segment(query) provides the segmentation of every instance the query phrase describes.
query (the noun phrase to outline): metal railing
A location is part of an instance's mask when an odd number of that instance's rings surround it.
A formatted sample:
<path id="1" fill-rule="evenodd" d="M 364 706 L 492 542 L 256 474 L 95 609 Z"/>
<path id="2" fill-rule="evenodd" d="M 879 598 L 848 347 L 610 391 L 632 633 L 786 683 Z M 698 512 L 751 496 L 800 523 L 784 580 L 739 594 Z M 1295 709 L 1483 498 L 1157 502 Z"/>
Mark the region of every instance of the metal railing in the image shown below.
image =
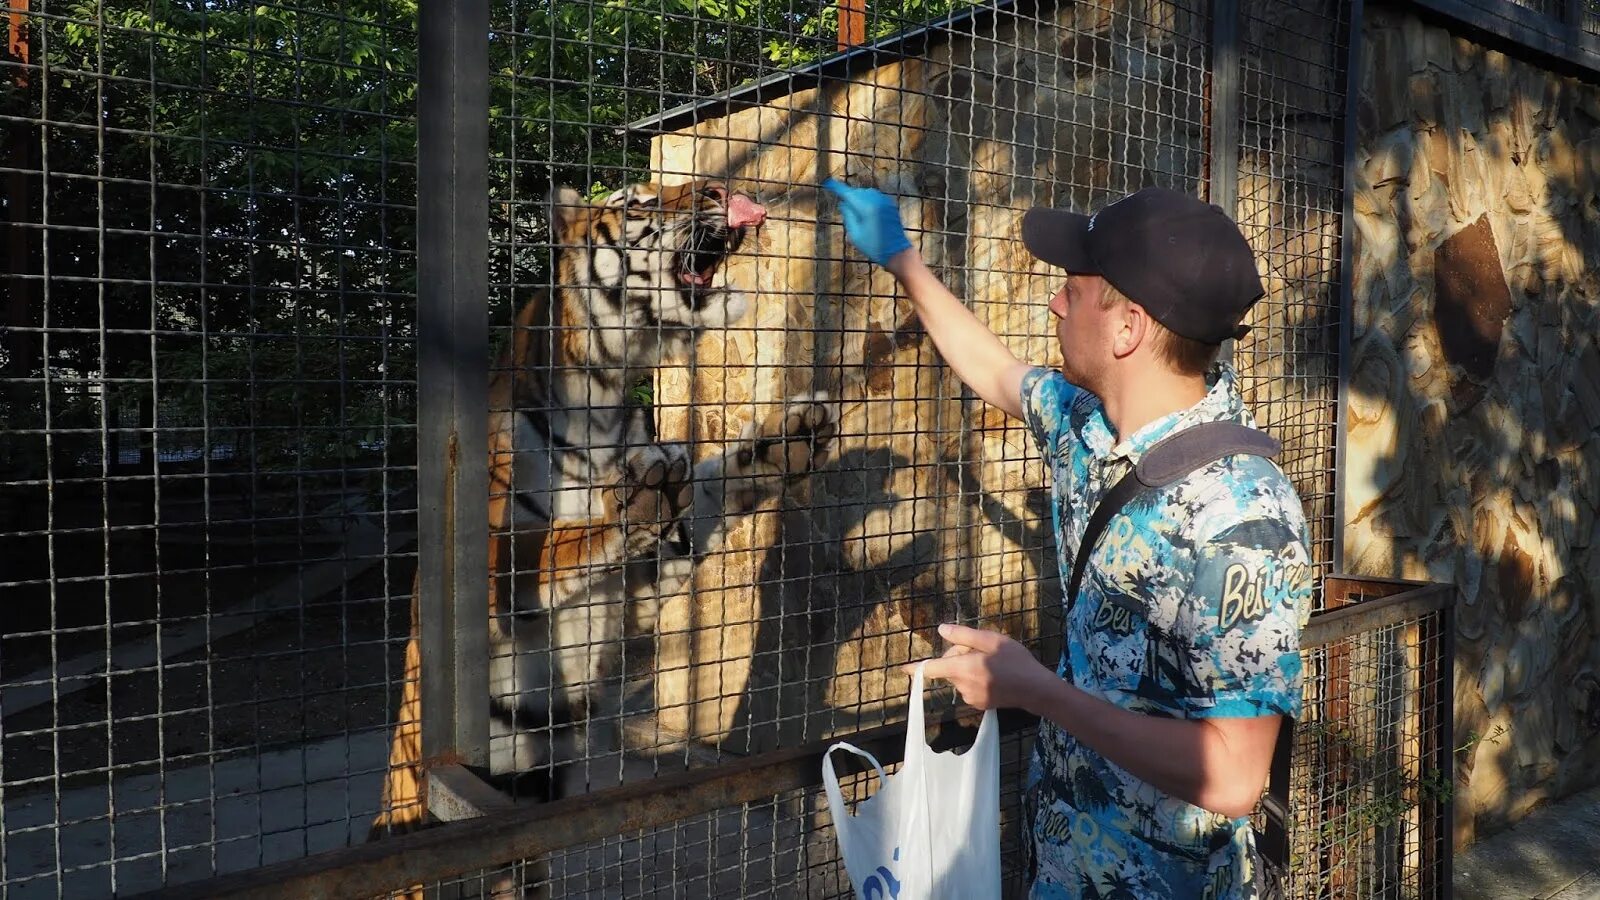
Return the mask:
<path id="1" fill-rule="evenodd" d="M 1492 46 L 1504 47 L 1513 52 L 1530 55 L 1552 69 L 1591 78 L 1600 73 L 1600 5 L 1590 0 L 1413 0 L 1410 4 L 1426 14 L 1443 20 Z"/>
<path id="2" fill-rule="evenodd" d="M 1290 796 L 1291 896 L 1311 898 L 1374 897 L 1432 898 L 1449 896 L 1452 759 L 1449 632 L 1455 592 L 1449 586 L 1335 577 L 1328 580 L 1331 609 L 1313 616 L 1301 639 L 1307 667 L 1306 709 L 1295 731 Z M 568 855 L 609 838 L 669 831 L 714 815 L 770 804 L 807 820 L 800 830 L 827 827 L 826 811 L 812 808 L 829 740 L 657 778 L 550 803 L 519 805 L 410 835 L 162 892 L 164 898 L 352 897 L 421 884 L 457 883 L 464 874 L 503 870 L 513 860 Z M 664 880 L 650 887 L 648 878 L 681 875 L 681 860 L 669 850 L 652 859 L 637 852 L 623 866 L 615 856 L 589 860 L 576 871 L 595 878 L 617 865 L 616 878 L 649 876 L 631 897 L 680 888 Z M 1004 793 L 1014 800 L 1033 722 L 1025 714 L 1007 710 L 1002 716 Z M 904 725 L 886 725 L 839 737 L 871 752 L 892 772 L 904 744 Z M 967 745 L 975 731 L 975 713 L 961 711 L 930 727 L 929 742 L 936 750 Z M 834 872 L 810 874 L 847 897 L 848 882 L 837 876 L 837 856 L 806 858 L 796 850 L 779 876 L 796 876 L 799 861 Z M 840 758 L 835 764 L 855 777 L 867 773 Z"/>

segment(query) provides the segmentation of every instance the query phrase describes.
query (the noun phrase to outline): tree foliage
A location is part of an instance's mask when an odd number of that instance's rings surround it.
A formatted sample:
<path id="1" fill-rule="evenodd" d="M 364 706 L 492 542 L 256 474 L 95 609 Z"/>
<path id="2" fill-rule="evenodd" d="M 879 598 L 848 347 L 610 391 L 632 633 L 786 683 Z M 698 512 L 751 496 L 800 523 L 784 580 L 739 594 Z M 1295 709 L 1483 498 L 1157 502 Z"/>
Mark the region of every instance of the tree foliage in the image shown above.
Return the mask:
<path id="1" fill-rule="evenodd" d="M 30 224 L 25 254 L 0 248 L 9 270 L 36 285 L 30 302 L 9 305 L 0 361 L 10 389 L 0 394 L 0 428 L 34 436 L 4 441 L 0 467 L 37 471 L 43 465 L 44 371 L 50 372 L 51 428 L 81 422 L 83 433 L 54 440 L 59 465 L 94 464 L 100 443 L 128 445 L 118 426 L 141 426 L 148 450 L 226 444 L 253 471 L 302 471 L 341 464 L 383 446 L 404 456 L 414 414 L 417 0 L 348 0 L 291 5 L 214 0 L 74 0 L 27 22 L 32 65 L 1 67 L 0 129 L 31 170 L 49 173 L 0 191 L 7 219 Z M 490 41 L 491 211 L 497 324 L 520 291 L 547 279 L 542 241 L 545 195 L 555 182 L 595 194 L 648 175 L 649 136 L 629 132 L 627 123 L 833 53 L 837 8 L 825 0 L 495 0 Z M 871 4 L 871 38 L 941 15 L 960 0 L 885 0 Z"/>

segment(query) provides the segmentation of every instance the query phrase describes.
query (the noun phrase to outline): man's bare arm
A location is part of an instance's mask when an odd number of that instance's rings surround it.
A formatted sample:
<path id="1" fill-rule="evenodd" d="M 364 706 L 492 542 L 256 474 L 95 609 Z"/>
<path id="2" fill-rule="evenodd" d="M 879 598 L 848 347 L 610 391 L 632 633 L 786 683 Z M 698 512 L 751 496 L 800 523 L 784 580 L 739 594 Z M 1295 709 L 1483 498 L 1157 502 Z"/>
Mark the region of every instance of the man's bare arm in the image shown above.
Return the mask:
<path id="1" fill-rule="evenodd" d="M 925 677 L 950 680 L 968 704 L 981 709 L 1008 707 L 1024 709 L 1054 722 L 1090 748 L 1158 789 L 1200 807 L 1231 817 L 1245 816 L 1254 808 L 1265 785 L 1281 717 L 1189 719 L 1164 718 L 1123 709 L 1070 685 L 1036 660 L 1025 646 L 1000 633 L 949 624 L 940 626 L 940 634 L 953 645 L 942 658 L 926 662 Z"/>
<path id="2" fill-rule="evenodd" d="M 856 188 L 831 178 L 824 181 L 822 186 L 838 198 L 848 238 L 862 254 L 894 274 L 911 298 L 920 319 L 941 354 L 960 379 L 986 401 L 1015 417 L 1021 417 L 1020 385 L 1030 367 L 1020 362 L 928 269 L 906 235 L 894 200 L 871 188 Z"/>
<path id="3" fill-rule="evenodd" d="M 951 293 L 926 265 L 914 248 L 902 251 L 890 259 L 886 267 L 897 279 L 910 297 L 919 319 L 945 361 L 962 381 L 986 402 L 1017 418 L 1022 418 L 1020 390 L 1023 378 L 1032 367 L 1018 359 L 972 311 Z"/>

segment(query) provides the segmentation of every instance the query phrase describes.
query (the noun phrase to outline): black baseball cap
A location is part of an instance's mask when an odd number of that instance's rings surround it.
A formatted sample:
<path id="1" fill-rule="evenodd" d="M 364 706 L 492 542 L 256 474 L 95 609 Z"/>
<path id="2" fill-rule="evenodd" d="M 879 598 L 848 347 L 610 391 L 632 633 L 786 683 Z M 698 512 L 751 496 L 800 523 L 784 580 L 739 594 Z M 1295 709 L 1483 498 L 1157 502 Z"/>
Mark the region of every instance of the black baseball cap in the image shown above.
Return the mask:
<path id="1" fill-rule="evenodd" d="M 1210 345 L 1242 336 L 1249 328 L 1240 324 L 1245 314 L 1264 293 L 1250 247 L 1237 226 L 1221 208 L 1184 193 L 1164 188 L 1145 188 L 1108 205 L 1092 216 L 1051 208 L 1033 208 L 1024 215 L 1021 228 L 1025 245 L 1036 258 L 1075 273 L 1100 275 L 1172 332 Z"/>

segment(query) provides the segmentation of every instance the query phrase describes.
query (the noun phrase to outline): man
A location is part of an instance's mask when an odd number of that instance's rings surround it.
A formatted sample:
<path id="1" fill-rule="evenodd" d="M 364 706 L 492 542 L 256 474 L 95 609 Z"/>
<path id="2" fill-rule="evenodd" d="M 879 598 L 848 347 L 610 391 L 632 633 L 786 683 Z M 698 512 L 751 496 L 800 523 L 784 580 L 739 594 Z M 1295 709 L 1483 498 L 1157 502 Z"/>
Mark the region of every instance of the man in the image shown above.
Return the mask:
<path id="1" fill-rule="evenodd" d="M 1031 832 L 1032 898 L 1252 898 L 1263 890 L 1247 818 L 1264 788 L 1280 723 L 1300 710 L 1299 631 L 1308 608 L 1312 579 L 1301 504 L 1283 472 L 1262 456 L 1231 455 L 1167 487 L 1144 493 L 1113 518 L 1096 547 L 1066 622 L 1064 648 L 1055 672 L 1040 664 L 1024 646 L 1000 634 L 956 625 L 939 628 L 951 647 L 924 672 L 953 683 L 967 703 L 979 708 L 1020 707 L 1042 717 L 1025 797 L 1024 822 Z M 1215 362 L 1222 341 L 1242 334 L 1241 318 L 1263 293 L 1250 249 L 1234 223 L 1219 209 L 1172 190 L 1144 189 L 1088 216 L 1037 207 L 1023 216 L 1022 239 L 1035 257 L 1065 270 L 1065 284 L 1049 301 L 1064 359 L 1060 373 L 1022 363 L 931 273 L 906 237 L 893 201 L 877 191 L 830 182 L 853 244 L 898 279 L 947 364 L 983 400 L 1026 422 L 1052 468 L 1057 554 L 1064 586 L 1090 514 L 1106 492 L 1160 439 L 1203 421 L 1250 423 L 1229 365 Z"/>

